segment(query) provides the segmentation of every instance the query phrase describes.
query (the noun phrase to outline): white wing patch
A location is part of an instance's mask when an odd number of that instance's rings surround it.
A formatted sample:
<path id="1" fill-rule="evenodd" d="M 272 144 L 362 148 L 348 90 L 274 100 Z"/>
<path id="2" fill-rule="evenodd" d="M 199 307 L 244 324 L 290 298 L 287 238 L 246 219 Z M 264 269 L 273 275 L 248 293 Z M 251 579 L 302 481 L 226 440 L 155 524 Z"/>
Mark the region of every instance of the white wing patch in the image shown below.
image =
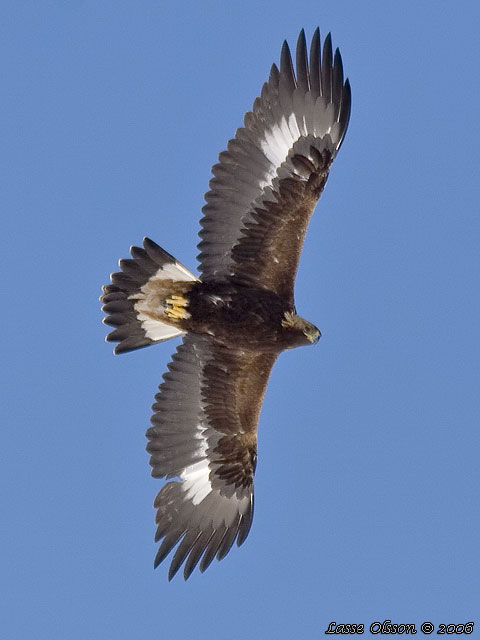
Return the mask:
<path id="1" fill-rule="evenodd" d="M 207 441 L 204 435 L 205 428 L 199 423 L 198 430 L 195 435 L 198 442 L 198 447 L 195 453 L 203 459 L 185 468 L 180 476 L 183 481 L 183 488 L 186 494 L 186 498 L 191 499 L 194 505 L 199 504 L 212 490 L 212 486 L 209 478 L 210 472 L 207 455 Z"/>
<path id="2" fill-rule="evenodd" d="M 301 133 L 299 129 L 295 115 L 295 114 L 291 113 L 289 117 L 288 122 L 289 129 L 291 133 L 292 137 L 292 144 L 289 146 L 293 146 L 293 143 L 300 138 L 302 134 Z"/>
<path id="3" fill-rule="evenodd" d="M 300 105 L 304 113 L 291 113 L 288 118 L 284 117 L 264 132 L 264 140 L 260 140 L 260 146 L 263 153 L 269 161 L 270 165 L 268 172 L 260 182 L 261 189 L 272 186 L 273 181 L 278 175 L 278 170 L 286 160 L 292 148 L 297 141 L 310 133 L 320 139 L 327 135 L 331 137 L 334 144 L 338 144 L 340 137 L 340 124 L 334 120 L 334 107 L 331 103 L 327 105 L 323 96 L 318 97 L 314 104 L 309 92 L 300 99 L 301 103 L 296 110 L 300 111 Z"/>
<path id="4" fill-rule="evenodd" d="M 203 457 L 199 461 L 185 468 L 180 475 L 182 482 L 182 488 L 185 494 L 185 499 L 190 500 L 195 506 L 199 504 L 212 493 L 211 498 L 215 496 L 215 500 L 217 507 L 210 515 L 213 525 L 217 527 L 224 523 L 228 526 L 234 519 L 239 511 L 243 515 L 248 509 L 251 501 L 251 497 L 245 496 L 239 499 L 235 494 L 231 497 L 223 496 L 217 489 L 213 489 L 210 479 L 210 472 L 209 461 L 207 456 L 208 446 L 206 437 L 204 436 L 205 428 L 199 423 L 196 438 L 198 441 L 197 455 Z"/>
<path id="5" fill-rule="evenodd" d="M 212 491 L 212 487 L 210 483 L 209 476 L 210 472 L 207 458 L 204 459 L 185 468 L 185 469 L 180 476 L 183 481 L 183 488 L 186 494 L 186 498 L 191 500 L 195 506 L 198 504 Z"/>
<path id="6" fill-rule="evenodd" d="M 260 142 L 262 151 L 271 164 L 269 174 L 265 178 L 265 185 L 271 185 L 273 179 L 276 175 L 277 168 L 284 162 L 288 154 L 296 139 L 293 136 L 285 118 L 282 118 L 279 124 L 275 123 L 273 127 L 265 131 L 265 138 Z M 271 180 L 266 180 L 268 176 Z M 294 117 L 292 113 L 291 118 Z"/>

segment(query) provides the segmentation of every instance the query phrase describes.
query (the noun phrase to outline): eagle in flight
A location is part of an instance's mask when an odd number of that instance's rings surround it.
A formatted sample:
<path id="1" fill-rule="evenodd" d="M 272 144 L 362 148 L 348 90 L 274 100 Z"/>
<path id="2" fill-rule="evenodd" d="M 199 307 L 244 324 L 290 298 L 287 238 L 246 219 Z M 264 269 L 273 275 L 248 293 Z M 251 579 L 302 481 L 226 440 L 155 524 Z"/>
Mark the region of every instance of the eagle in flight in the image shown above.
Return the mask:
<path id="1" fill-rule="evenodd" d="M 202 573 L 215 558 L 224 559 L 235 541 L 240 546 L 249 534 L 253 515 L 254 496 L 253 481 L 257 459 L 257 424 L 268 381 L 275 360 L 283 350 L 318 342 L 320 330 L 297 314 L 294 301 L 294 283 L 307 226 L 327 180 L 330 167 L 342 143 L 349 122 L 351 97 L 349 81 L 344 81 L 342 62 L 338 48 L 333 55 L 330 33 L 321 44 L 318 28 L 313 35 L 309 57 L 303 29 L 297 41 L 295 67 L 286 41 L 282 46 L 280 68 L 273 64 L 270 75 L 255 103 L 214 167 L 202 215 L 199 247 L 200 276 L 195 275 L 147 237 L 141 247 L 132 246 L 130 259 L 119 260 L 120 272 L 111 275 L 111 283 L 103 287 L 104 322 L 115 328 L 105 339 L 118 343 L 113 351 L 118 354 L 183 335 L 155 398 L 147 445 L 153 477 L 169 479 L 156 496 L 156 541 L 161 541 L 155 560 L 155 568 L 178 543 L 169 570 L 170 580 L 184 563 L 184 576 L 186 580 L 199 562 Z"/>

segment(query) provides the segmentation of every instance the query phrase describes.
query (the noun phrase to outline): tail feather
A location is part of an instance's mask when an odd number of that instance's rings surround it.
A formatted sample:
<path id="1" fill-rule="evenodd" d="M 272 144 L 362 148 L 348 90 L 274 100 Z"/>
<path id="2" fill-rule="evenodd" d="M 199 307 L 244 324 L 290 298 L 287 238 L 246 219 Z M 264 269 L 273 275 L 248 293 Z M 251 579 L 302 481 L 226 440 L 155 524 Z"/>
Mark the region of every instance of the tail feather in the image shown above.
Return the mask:
<path id="1" fill-rule="evenodd" d="M 112 326 L 114 330 L 107 335 L 106 340 L 110 342 L 118 342 L 114 349 L 116 354 L 136 349 L 160 342 L 184 333 L 178 322 L 168 317 L 162 304 L 170 291 L 176 291 L 179 284 L 196 282 L 197 278 L 179 262 L 150 239 L 144 238 L 143 248 L 132 246 L 130 250 L 132 258 L 120 260 L 119 265 L 122 271 L 111 274 L 111 284 L 103 286 L 103 294 L 100 299 L 103 303 L 102 310 L 108 315 L 104 319 L 105 324 Z"/>

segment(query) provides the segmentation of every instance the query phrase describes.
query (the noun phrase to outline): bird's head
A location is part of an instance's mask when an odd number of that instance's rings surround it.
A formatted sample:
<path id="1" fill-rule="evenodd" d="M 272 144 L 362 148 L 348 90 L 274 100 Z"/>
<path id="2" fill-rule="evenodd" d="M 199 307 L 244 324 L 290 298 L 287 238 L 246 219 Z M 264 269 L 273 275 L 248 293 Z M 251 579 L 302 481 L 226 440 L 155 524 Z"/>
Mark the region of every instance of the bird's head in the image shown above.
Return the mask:
<path id="1" fill-rule="evenodd" d="M 292 346 L 296 346 L 319 343 L 318 342 L 321 336 L 320 330 L 310 322 L 299 316 L 294 312 L 286 311 L 282 320 L 282 327 L 293 333 L 296 339 L 292 345 Z"/>

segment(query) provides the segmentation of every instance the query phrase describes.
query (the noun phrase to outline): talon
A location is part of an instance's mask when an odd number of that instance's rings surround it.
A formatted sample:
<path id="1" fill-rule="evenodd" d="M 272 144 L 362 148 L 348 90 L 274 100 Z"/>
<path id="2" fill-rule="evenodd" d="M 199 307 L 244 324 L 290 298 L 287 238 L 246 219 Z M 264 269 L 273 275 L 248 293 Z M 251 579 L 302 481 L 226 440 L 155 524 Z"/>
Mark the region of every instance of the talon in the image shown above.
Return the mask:
<path id="1" fill-rule="evenodd" d="M 183 310 L 172 308 L 174 309 L 167 309 L 165 313 L 171 318 L 177 319 L 181 319 L 185 317 L 185 314 Z"/>
<path id="2" fill-rule="evenodd" d="M 172 295 L 164 301 L 166 302 L 166 303 L 174 307 L 187 307 L 188 305 L 188 300 L 182 296 L 180 295 Z"/>
<path id="3" fill-rule="evenodd" d="M 184 319 L 189 317 L 189 315 L 185 308 L 188 306 L 188 300 L 181 295 L 177 295 L 173 294 L 168 298 L 166 298 L 164 302 L 165 310 L 165 314 L 169 317 L 173 319 Z"/>

